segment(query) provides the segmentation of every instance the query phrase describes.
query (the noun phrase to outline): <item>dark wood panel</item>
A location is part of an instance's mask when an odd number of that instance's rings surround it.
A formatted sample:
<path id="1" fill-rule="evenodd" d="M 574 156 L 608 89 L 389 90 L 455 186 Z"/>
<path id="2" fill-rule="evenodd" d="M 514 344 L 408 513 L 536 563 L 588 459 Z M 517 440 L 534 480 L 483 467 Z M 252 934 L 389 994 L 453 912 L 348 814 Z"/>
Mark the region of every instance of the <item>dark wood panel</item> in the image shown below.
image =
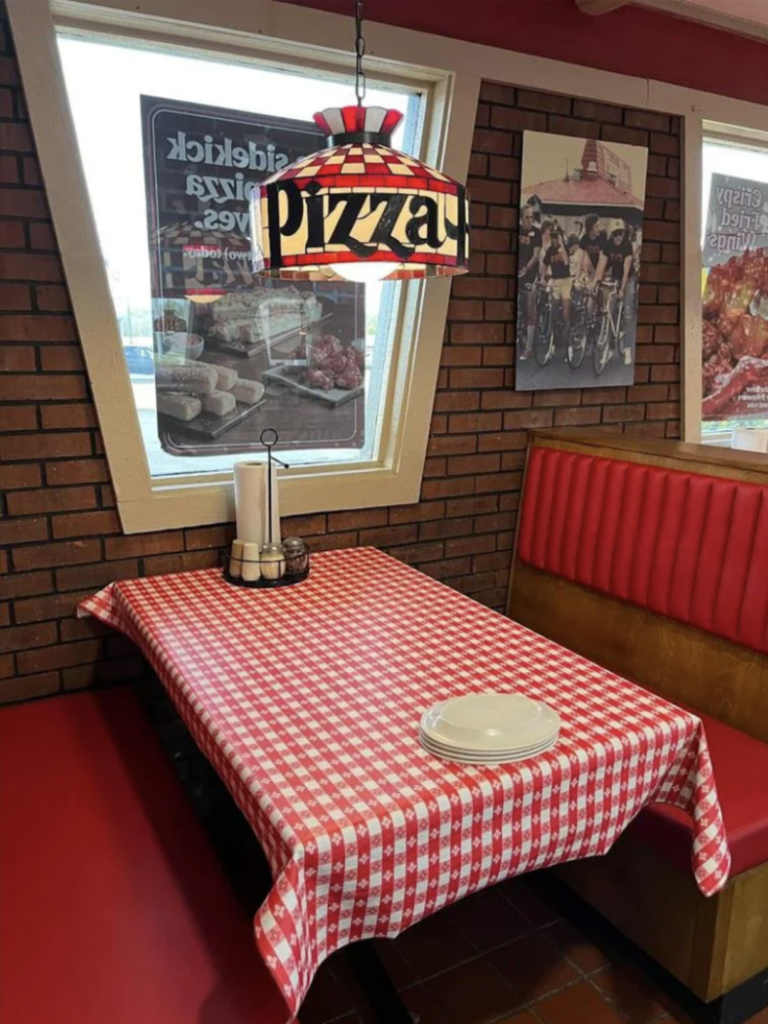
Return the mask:
<path id="1" fill-rule="evenodd" d="M 768 743 L 768 659 L 757 652 L 518 562 L 514 567 L 507 610 L 510 617 L 619 674 L 672 699 L 678 700 Z"/>

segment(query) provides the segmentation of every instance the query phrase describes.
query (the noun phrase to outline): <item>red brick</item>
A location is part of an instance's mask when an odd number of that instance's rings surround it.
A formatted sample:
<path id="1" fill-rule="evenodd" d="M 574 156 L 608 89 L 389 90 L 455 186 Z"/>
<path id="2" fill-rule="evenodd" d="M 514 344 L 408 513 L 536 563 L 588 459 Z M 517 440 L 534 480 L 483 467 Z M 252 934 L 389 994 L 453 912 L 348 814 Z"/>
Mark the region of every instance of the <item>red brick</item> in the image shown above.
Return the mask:
<path id="1" fill-rule="evenodd" d="M 497 472 L 500 465 L 500 456 L 494 452 L 483 455 L 477 454 L 448 458 L 448 475 L 463 475 L 475 473 L 480 474 Z"/>
<path id="2" fill-rule="evenodd" d="M 423 481 L 421 494 L 424 500 L 452 497 L 475 493 L 475 477 L 452 477 L 447 479 L 427 480 Z"/>
<path id="3" fill-rule="evenodd" d="M 23 179 L 25 184 L 37 187 L 41 186 L 42 182 L 38 160 L 34 157 L 25 156 L 22 158 L 23 172 Z"/>
<path id="4" fill-rule="evenodd" d="M 450 416 L 450 433 L 460 433 L 488 431 L 498 431 L 501 427 L 501 414 L 497 412 L 476 412 L 463 414 L 459 413 Z"/>
<path id="5" fill-rule="evenodd" d="M 19 168 L 17 156 L 4 155 L 0 155 L 0 184 L 15 184 L 19 182 Z"/>
<path id="6" fill-rule="evenodd" d="M 67 311 L 71 309 L 69 298 L 66 287 L 62 285 L 47 285 L 37 284 L 36 289 L 37 306 L 40 310 L 53 312 L 62 311 Z"/>
<path id="7" fill-rule="evenodd" d="M 645 414 L 645 405 L 623 405 L 607 407 L 603 409 L 603 423 L 619 423 L 644 420 Z"/>
<path id="8" fill-rule="evenodd" d="M 675 306 L 640 306 L 638 312 L 638 318 L 639 322 L 647 324 L 676 324 L 678 317 L 678 308 Z"/>
<path id="9" fill-rule="evenodd" d="M 90 509 L 97 507 L 96 494 L 94 487 L 85 486 L 83 487 L 49 488 L 30 491 L 20 491 L 9 495 L 7 499 L 9 514 L 13 516 L 33 515 L 43 513 Z"/>
<path id="10" fill-rule="evenodd" d="M 235 524 L 227 524 L 226 525 L 210 526 L 189 529 L 185 530 L 185 548 L 189 551 L 214 548 L 220 548 L 229 546 L 235 538 Z M 321 515 L 318 519 L 318 527 L 325 520 Z"/>
<path id="11" fill-rule="evenodd" d="M 523 449 L 527 446 L 527 435 L 525 431 L 521 431 L 515 432 L 510 430 L 500 434 L 492 434 L 484 435 L 478 438 L 478 451 L 499 451 Z"/>
<path id="12" fill-rule="evenodd" d="M 24 224 L 16 221 L 0 221 L 0 247 L 7 249 L 25 249 L 27 245 L 24 229 Z"/>
<path id="13" fill-rule="evenodd" d="M 679 139 L 674 136 L 652 132 L 650 138 L 650 152 L 675 157 L 679 156 Z"/>
<path id="14" fill-rule="evenodd" d="M 654 176 L 666 176 L 667 172 L 667 158 L 662 155 L 648 154 L 647 174 Z"/>
<path id="15" fill-rule="evenodd" d="M 14 341 L 25 341 L 46 343 L 75 342 L 77 338 L 74 321 L 70 315 L 43 315 L 39 314 L 27 315 L 18 315 L 4 314 L 0 320 L 0 330 L 4 338 Z M 39 285 L 36 291 L 39 301 L 40 289 Z"/>
<path id="16" fill-rule="evenodd" d="M 385 547 L 398 544 L 406 544 L 415 542 L 418 537 L 418 527 L 415 523 L 393 526 L 363 530 L 359 534 L 361 547 L 367 545 L 378 547 Z"/>
<path id="17" fill-rule="evenodd" d="M 53 589 L 53 577 L 50 571 L 40 571 L 29 573 L 8 573 L 0 578 L 0 594 L 4 599 L 9 600 L 18 597 L 26 597 L 48 593 Z"/>
<path id="18" fill-rule="evenodd" d="M 505 181 L 500 181 L 484 178 L 468 178 L 467 187 L 473 202 L 503 205 L 511 203 L 511 185 Z"/>
<path id="19" fill-rule="evenodd" d="M 441 363 L 441 367 L 460 366 L 472 366 L 481 364 L 483 354 L 483 348 L 471 346 L 445 345 L 442 350 Z"/>
<path id="20" fill-rule="evenodd" d="M 477 153 L 470 154 L 469 175 L 477 175 L 481 176 L 487 174 L 488 166 L 488 155 Z"/>
<path id="21" fill-rule="evenodd" d="M 444 519 L 445 511 L 445 504 L 442 500 L 432 502 L 422 502 L 413 504 L 391 507 L 389 511 L 389 521 L 391 525 L 416 522 L 424 523 L 425 522 Z"/>
<path id="22" fill-rule="evenodd" d="M 0 431 L 4 432 L 19 431 L 31 431 L 37 429 L 37 407 L 30 405 L 8 405 L 0 407 Z"/>
<path id="23" fill-rule="evenodd" d="M 0 279 L 4 280 L 29 281 L 49 281 L 56 282 L 62 280 L 62 272 L 60 260 L 55 256 L 26 253 L 0 253 Z"/>
<path id="24" fill-rule="evenodd" d="M 570 97 L 550 93 L 519 89 L 517 93 L 517 102 L 520 107 L 558 114 L 569 114 L 571 110 L 571 101 Z"/>
<path id="25" fill-rule="evenodd" d="M 434 407 L 436 412 L 468 412 L 479 408 L 480 402 L 479 392 L 475 391 L 470 391 L 466 392 L 462 391 L 453 392 L 449 391 L 438 391 L 435 398 L 435 405 Z"/>
<path id="26" fill-rule="evenodd" d="M 681 247 L 677 244 L 664 244 L 662 248 L 662 255 L 661 262 L 667 264 L 678 265 L 680 262 Z"/>
<path id="27" fill-rule="evenodd" d="M 46 477 L 48 484 L 72 484 L 98 482 L 107 482 L 109 477 L 106 460 L 95 458 L 46 463 Z"/>
<path id="28" fill-rule="evenodd" d="M 47 405 L 41 406 L 42 428 L 51 430 L 78 429 L 94 428 L 98 425 L 95 411 L 92 405 L 84 403 L 77 404 Z"/>
<path id="29" fill-rule="evenodd" d="M 113 537 L 105 539 L 105 555 L 108 560 L 169 553 L 183 550 L 184 545 L 182 531 L 167 531 L 160 533 L 135 535 L 131 536 Z"/>
<path id="30" fill-rule="evenodd" d="M 388 522 L 388 512 L 386 508 L 354 510 L 334 513 L 328 515 L 328 526 L 329 532 L 343 532 L 353 530 L 368 529 L 385 526 Z"/>
<path id="31" fill-rule="evenodd" d="M 4 679 L 16 675 L 15 659 L 12 654 L 0 654 L 0 679 Z M 0 687 L 0 703 L 3 699 L 2 690 Z"/>
<path id="32" fill-rule="evenodd" d="M 511 561 L 511 551 L 502 551 L 491 553 L 478 555 L 473 557 L 472 564 L 473 572 L 487 572 L 497 570 L 504 570 L 509 568 Z"/>
<path id="33" fill-rule="evenodd" d="M 485 346 L 482 351 L 483 361 L 483 366 L 513 366 L 515 359 L 515 348 L 511 345 L 505 345 L 503 346 Z"/>
<path id="34" fill-rule="evenodd" d="M 580 138 L 591 138 L 598 139 L 600 136 L 600 125 L 596 123 L 584 120 L 580 120 L 575 118 L 554 115 L 549 118 L 548 131 L 557 134 L 568 136 L 574 136 Z"/>
<path id="35" fill-rule="evenodd" d="M 55 516 L 52 521 L 54 539 L 62 539 L 76 537 L 103 535 L 120 532 L 121 528 L 120 522 L 116 512 L 112 510 L 105 510 Z"/>
<path id="36" fill-rule="evenodd" d="M 0 122 L 0 146 L 4 151 L 31 152 L 34 150 L 31 134 L 27 125 L 19 122 Z"/>
<path id="37" fill-rule="evenodd" d="M 101 655 L 103 649 L 101 640 L 84 640 L 78 642 L 62 644 L 26 651 L 19 654 L 17 660 L 20 674 L 45 671 L 97 661 Z"/>
<path id="38" fill-rule="evenodd" d="M 445 553 L 448 558 L 479 554 L 491 552 L 495 550 L 495 537 L 490 534 L 486 534 L 481 536 L 467 537 L 448 540 L 445 545 Z"/>
<path id="39" fill-rule="evenodd" d="M 101 557 L 101 542 L 97 539 L 90 539 L 23 547 L 14 550 L 13 557 L 15 569 L 23 571 L 44 568 L 53 568 L 67 565 L 86 564 L 99 561 Z"/>
<path id="40" fill-rule="evenodd" d="M 4 392 L 14 400 L 56 400 L 60 401 L 85 398 L 87 394 L 85 376 L 61 375 L 45 375 L 37 373 L 10 375 L 6 377 L 3 383 Z"/>
<path id="41" fill-rule="evenodd" d="M 516 472 L 501 472 L 493 474 L 481 475 L 477 477 L 475 489 L 476 493 L 487 493 L 504 490 L 511 490 L 520 487 L 522 477 L 520 473 Z"/>
<path id="42" fill-rule="evenodd" d="M 447 519 L 443 518 L 433 522 L 427 522 L 420 525 L 419 532 L 420 540 L 429 540 L 443 538 L 463 537 L 472 533 L 472 518 L 463 518 Z"/>
<path id="43" fill-rule="evenodd" d="M 509 206 L 496 206 L 488 208 L 488 214 L 487 223 L 490 228 L 513 229 L 517 228 L 519 221 L 519 215 L 516 206 L 511 205 Z M 518 200 L 517 190 L 513 187 L 514 201 Z"/>
<path id="44" fill-rule="evenodd" d="M 667 400 L 668 388 L 665 384 L 646 384 L 634 386 L 629 388 L 627 394 L 627 398 L 629 402 L 657 402 Z"/>
<path id="45" fill-rule="evenodd" d="M 674 362 L 676 352 L 676 348 L 671 345 L 664 345 L 655 344 L 651 345 L 637 345 L 635 355 L 636 363 L 670 363 Z"/>
<path id="46" fill-rule="evenodd" d="M 652 420 L 664 419 L 673 420 L 679 420 L 680 416 L 680 406 L 679 402 L 666 402 L 662 403 L 655 403 L 651 404 L 646 407 L 646 420 Z"/>
<path id="47" fill-rule="evenodd" d="M 530 429 L 543 428 L 552 425 L 553 418 L 553 414 L 552 410 L 539 409 L 524 409 L 524 410 L 505 412 L 504 416 L 504 430 Z"/>
<path id="48" fill-rule="evenodd" d="M 7 373 L 15 373 L 34 372 L 36 368 L 35 348 L 31 346 L 7 344 L 5 338 L 3 343 L 0 347 L 0 371 Z M 3 383 L 3 390 L 6 400 L 9 396 L 18 397 L 27 397 L 16 394 L 13 386 L 15 378 L 9 377 Z"/>
<path id="49" fill-rule="evenodd" d="M 80 349 L 76 346 L 60 345 L 56 346 L 44 347 L 40 350 L 42 369 L 46 372 L 74 372 L 84 370 L 84 364 Z"/>
<path id="50" fill-rule="evenodd" d="M 49 214 L 43 191 L 28 189 L 19 189 L 7 190 L 3 189 L 0 199 L 0 206 L 3 206 L 19 218 L 39 218 L 48 220 Z"/>
<path id="51" fill-rule="evenodd" d="M 490 254 L 487 258 L 487 270 L 489 274 L 494 274 L 512 276 L 516 271 L 516 258 L 510 254 Z"/>
<path id="52" fill-rule="evenodd" d="M 3 458 L 8 461 L 19 461 L 37 458 L 48 458 L 85 455 L 90 453 L 91 449 L 90 433 L 79 433 L 11 435 L 5 438 L 3 449 Z"/>
<path id="53" fill-rule="evenodd" d="M 622 120 L 622 110 L 620 107 L 607 104 L 598 103 L 590 100 L 585 100 L 575 99 L 573 105 L 573 112 L 575 116 L 589 120 L 604 122 L 615 124 L 620 124 Z"/>
<path id="54" fill-rule="evenodd" d="M 472 232 L 472 243 L 478 250 L 488 252 L 507 252 L 510 250 L 511 240 L 509 231 L 497 230 L 477 229 Z"/>
<path id="55" fill-rule="evenodd" d="M 30 241 L 30 247 L 34 250 L 42 250 L 55 251 L 57 248 L 57 242 L 50 224 L 46 223 L 30 223 L 29 227 Z"/>
<path id="56" fill-rule="evenodd" d="M 494 323 L 479 323 L 465 324 L 452 324 L 450 328 L 451 343 L 460 345 L 467 344 L 483 345 L 490 344 L 500 344 L 504 342 L 504 332 L 503 325 Z"/>
<path id="57" fill-rule="evenodd" d="M 679 199 L 680 193 L 680 186 L 677 178 L 649 176 L 646 181 L 646 194 L 649 196 L 656 196 L 668 199 Z"/>
<path id="58" fill-rule="evenodd" d="M 515 92 L 513 87 L 505 84 L 483 81 L 480 90 L 480 99 L 486 102 L 510 105 L 514 105 L 515 101 Z"/>
<path id="59" fill-rule="evenodd" d="M 0 84 L 10 86 L 19 86 L 19 81 L 17 63 L 14 57 L 6 56 L 0 57 Z"/>
<path id="60" fill-rule="evenodd" d="M 605 141 L 647 147 L 648 143 L 648 132 L 631 128 L 609 125 L 604 125 L 601 130 L 601 138 Z"/>
<path id="61" fill-rule="evenodd" d="M 669 115 L 657 113 L 651 111 L 637 110 L 632 109 L 625 112 L 624 118 L 624 122 L 628 127 L 639 128 L 651 131 L 660 132 L 670 132 L 670 120 Z"/>
<path id="62" fill-rule="evenodd" d="M 448 559 L 430 563 L 423 566 L 421 571 L 430 576 L 437 579 L 441 579 L 455 575 L 461 575 L 469 572 L 471 568 L 471 562 L 469 557 L 464 558 Z"/>
<path id="63" fill-rule="evenodd" d="M 482 300 L 476 299 L 462 299 L 452 298 L 449 304 L 448 315 L 448 320 L 456 320 L 475 321 L 482 320 L 484 315 L 483 304 Z"/>
<path id="64" fill-rule="evenodd" d="M 680 281 L 680 271 L 678 266 L 672 265 L 657 264 L 644 267 L 644 276 L 649 280 L 672 283 Z"/>
<path id="65" fill-rule="evenodd" d="M 389 553 L 394 557 L 408 564 L 418 564 L 437 560 L 442 558 L 444 554 L 444 546 L 442 542 L 435 541 L 395 547 L 389 549 Z"/>
<path id="66" fill-rule="evenodd" d="M 65 668 L 62 672 L 63 686 L 66 691 L 72 691 L 89 687 L 127 681 L 141 677 L 145 670 L 143 659 L 135 656 L 128 658 L 123 658 L 100 662 L 95 662 L 71 668 Z"/>
<path id="67" fill-rule="evenodd" d="M 3 649 L 8 652 L 22 651 L 34 648 L 43 647 L 56 641 L 57 635 L 55 623 L 43 623 L 6 628 L 3 632 Z"/>
<path id="68" fill-rule="evenodd" d="M 483 495 L 472 497 L 455 499 L 447 502 L 445 515 L 449 518 L 495 512 L 498 510 L 498 497 L 494 495 Z"/>
<path id="69" fill-rule="evenodd" d="M 82 590 L 76 593 L 62 594 L 53 594 L 46 597 L 37 596 L 24 600 L 17 600 L 14 604 L 14 610 L 16 621 L 20 624 L 51 620 L 74 615 L 78 603 L 91 595 L 92 591 Z"/>
<path id="70" fill-rule="evenodd" d="M 143 576 L 163 575 L 177 573 L 184 571 L 184 559 L 183 552 L 145 557 L 143 563 Z"/>
<path id="71" fill-rule="evenodd" d="M 507 132 L 521 132 L 526 130 L 537 131 L 546 131 L 547 118 L 542 114 L 512 108 L 494 107 L 491 113 L 491 124 L 493 128 L 501 129 Z M 476 146 L 473 148 L 483 148 L 485 152 L 508 155 L 513 152 L 512 148 L 504 149 L 490 149 Z"/>
<path id="72" fill-rule="evenodd" d="M 31 309 L 31 295 L 29 286 L 25 284 L 4 284 L 0 290 L 0 309 L 4 310 L 27 310 Z"/>
<path id="73" fill-rule="evenodd" d="M 565 390 L 545 390 L 535 392 L 533 398 L 533 405 L 536 407 L 542 406 L 546 407 L 553 406 L 567 406 L 578 405 L 581 397 L 581 393 L 579 389 L 569 389 Z"/>
<path id="74" fill-rule="evenodd" d="M 41 484 L 41 474 L 39 464 L 11 465 L 0 465 L 0 483 L 5 491 L 16 489 L 36 487 Z"/>
<path id="75" fill-rule="evenodd" d="M 454 369 L 450 371 L 450 388 L 491 388 L 502 387 L 504 380 L 503 370 L 491 368 L 481 369 Z"/>
<path id="76" fill-rule="evenodd" d="M 491 177 L 495 178 L 508 179 L 518 181 L 520 174 L 520 163 L 519 159 L 513 157 L 499 156 L 491 156 L 489 168 Z"/>
<path id="77" fill-rule="evenodd" d="M 9 89 L 4 87 L 0 89 L 0 117 L 6 119 L 12 119 L 15 117 L 13 99 L 13 92 Z"/>
<path id="78" fill-rule="evenodd" d="M 511 530 L 514 524 L 514 514 L 508 512 L 504 513 L 494 513 L 475 517 L 474 522 L 474 528 L 476 534 L 489 532 L 494 533 Z"/>
<path id="79" fill-rule="evenodd" d="M 651 381 L 655 381 L 677 382 L 680 378 L 680 366 L 675 364 L 673 365 L 655 365 L 651 367 Z"/>
<path id="80" fill-rule="evenodd" d="M 61 686 L 59 672 L 47 672 L 39 674 L 20 677 L 5 681 L 0 686 L 0 703 L 25 700 L 47 696 L 59 692 Z"/>
<path id="81" fill-rule="evenodd" d="M 482 128 L 477 128 L 474 133 L 472 145 L 473 151 L 480 153 L 496 154 L 501 155 L 512 155 L 512 139 L 510 135 L 504 132 L 490 130 Z"/>
<path id="82" fill-rule="evenodd" d="M 505 297 L 507 292 L 507 283 L 499 279 L 467 275 L 454 278 L 451 292 L 452 298 L 483 298 L 500 299 Z"/>
<path id="83" fill-rule="evenodd" d="M 44 518 L 23 518 L 11 519 L 7 518 L 0 521 L 0 543 L 7 545 L 31 543 L 48 538 L 48 521 Z M 16 568 L 22 568 L 17 557 L 15 558 Z"/>

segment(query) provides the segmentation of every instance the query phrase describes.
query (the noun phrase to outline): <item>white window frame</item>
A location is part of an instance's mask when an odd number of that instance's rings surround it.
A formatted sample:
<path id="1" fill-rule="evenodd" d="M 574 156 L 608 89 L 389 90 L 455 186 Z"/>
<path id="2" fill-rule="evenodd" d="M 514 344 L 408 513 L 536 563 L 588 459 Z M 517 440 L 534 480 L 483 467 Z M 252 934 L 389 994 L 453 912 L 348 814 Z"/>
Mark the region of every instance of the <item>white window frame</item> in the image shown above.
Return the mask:
<path id="1" fill-rule="evenodd" d="M 133 0 L 8 0 L 17 51 L 48 195 L 93 389 L 123 527 L 127 533 L 229 521 L 234 515 L 231 474 L 203 474 L 163 483 L 150 477 L 81 166 L 56 44 L 55 27 L 88 26 L 159 42 L 182 42 L 243 57 L 311 64 L 337 71 L 350 67 L 351 19 L 307 8 L 261 0 L 146 0 L 139 13 Z M 370 76 L 418 84 L 432 93 L 421 156 L 462 181 L 466 178 L 481 80 L 673 114 L 682 118 L 682 277 L 681 281 L 682 439 L 701 440 L 701 190 L 703 122 L 735 125 L 746 131 L 768 132 L 768 107 L 714 94 L 375 23 L 366 24 Z M 405 316 L 414 327 L 400 336 L 379 461 L 374 464 L 300 468 L 286 472 L 281 484 L 281 507 L 285 514 L 410 503 L 418 500 L 449 297 L 449 280 L 432 280 L 409 287 Z"/>

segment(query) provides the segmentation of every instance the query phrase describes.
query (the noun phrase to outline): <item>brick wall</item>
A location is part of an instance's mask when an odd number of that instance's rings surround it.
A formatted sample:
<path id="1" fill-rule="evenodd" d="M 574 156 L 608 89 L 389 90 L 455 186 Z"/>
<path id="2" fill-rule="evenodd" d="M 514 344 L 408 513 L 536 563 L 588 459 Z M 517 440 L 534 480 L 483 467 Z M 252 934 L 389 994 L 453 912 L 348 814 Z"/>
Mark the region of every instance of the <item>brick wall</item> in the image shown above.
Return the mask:
<path id="1" fill-rule="evenodd" d="M 487 84 L 482 89 L 469 181 L 473 197 L 472 273 L 454 282 L 421 497 L 418 505 L 313 515 L 294 520 L 285 527 L 310 538 L 313 550 L 361 544 L 378 546 L 493 607 L 502 607 L 509 571 L 527 429 L 555 425 L 673 437 L 679 436 L 679 121 L 667 116 Z M 5 21 L 0 59 L 0 176 L 3 190 L 0 225 L 2 499 L 2 570 L 0 702 L 140 676 L 144 666 L 132 645 L 94 622 L 73 617 L 77 600 L 110 580 L 214 565 L 232 534 L 228 525 L 128 536 L 121 532 L 103 449 L 10 42 Z M 514 392 L 515 249 L 522 132 L 525 128 L 650 146 L 650 157 L 635 385 L 629 388 L 521 393 Z"/>

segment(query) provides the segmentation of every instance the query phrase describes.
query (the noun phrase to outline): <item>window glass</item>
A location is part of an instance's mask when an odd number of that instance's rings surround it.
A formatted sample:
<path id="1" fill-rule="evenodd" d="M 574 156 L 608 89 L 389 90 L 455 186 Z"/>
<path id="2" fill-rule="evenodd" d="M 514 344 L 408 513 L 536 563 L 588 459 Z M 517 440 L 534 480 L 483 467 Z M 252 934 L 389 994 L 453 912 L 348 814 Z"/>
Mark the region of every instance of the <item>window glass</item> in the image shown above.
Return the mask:
<path id="1" fill-rule="evenodd" d="M 67 90 L 149 465 L 152 477 L 227 470 L 245 451 L 259 452 L 258 435 L 268 426 L 279 430 L 284 459 L 291 465 L 359 462 L 376 459 L 402 288 L 398 283 L 292 285 L 250 275 L 248 208 L 249 186 L 297 158 L 327 145 L 310 118 L 317 111 L 354 102 L 351 84 L 310 72 L 290 73 L 246 64 L 59 34 L 59 44 Z M 420 94 L 369 85 L 365 103 L 400 110 L 405 116 L 392 145 L 411 153 L 417 151 L 422 118 Z"/>
<path id="2" fill-rule="evenodd" d="M 705 141 L 703 156 L 703 268 L 702 273 L 703 309 L 702 354 L 703 374 L 702 440 L 730 442 L 735 430 L 768 430 L 768 148 L 712 138 Z"/>

